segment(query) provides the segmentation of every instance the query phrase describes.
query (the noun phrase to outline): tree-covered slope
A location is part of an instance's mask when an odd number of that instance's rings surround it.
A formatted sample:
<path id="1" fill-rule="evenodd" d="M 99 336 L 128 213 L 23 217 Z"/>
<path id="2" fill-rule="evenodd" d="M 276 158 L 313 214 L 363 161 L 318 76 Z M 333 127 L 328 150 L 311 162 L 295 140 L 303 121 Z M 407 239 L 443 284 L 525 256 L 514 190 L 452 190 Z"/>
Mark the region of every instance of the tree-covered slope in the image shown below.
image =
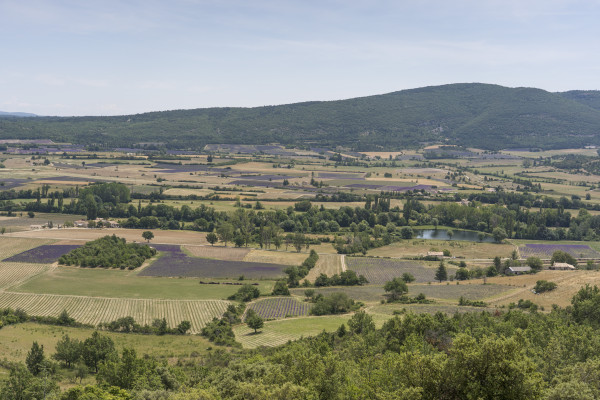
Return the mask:
<path id="1" fill-rule="evenodd" d="M 209 143 L 242 143 L 255 144 L 273 142 L 292 144 L 346 145 L 357 149 L 398 148 L 415 147 L 425 142 L 447 141 L 454 143 L 491 149 L 532 146 L 546 148 L 572 147 L 588 144 L 600 144 L 600 111 L 563 95 L 530 88 L 513 88 L 484 84 L 454 84 L 401 91 L 387 94 L 338 101 L 297 103 L 286 105 L 249 108 L 217 108 L 155 112 L 128 116 L 106 117 L 43 117 L 32 119 L 0 118 L 0 139 L 17 138 L 23 139 L 42 138 L 86 144 L 129 145 L 139 142 L 166 142 L 169 147 L 196 148 Z"/>
<path id="2" fill-rule="evenodd" d="M 600 110 L 600 91 L 594 90 L 589 91 L 581 90 L 575 90 L 559 93 L 564 97 L 568 99 L 573 100 L 586 105 L 597 110 Z"/>

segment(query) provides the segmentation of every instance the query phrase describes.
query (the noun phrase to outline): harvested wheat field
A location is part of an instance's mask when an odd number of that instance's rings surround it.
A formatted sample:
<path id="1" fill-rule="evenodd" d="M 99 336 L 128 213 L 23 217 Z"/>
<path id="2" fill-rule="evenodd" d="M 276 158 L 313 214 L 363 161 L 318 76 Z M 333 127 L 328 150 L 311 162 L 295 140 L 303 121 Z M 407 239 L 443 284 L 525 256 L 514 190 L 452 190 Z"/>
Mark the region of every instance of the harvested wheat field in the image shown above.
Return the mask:
<path id="1" fill-rule="evenodd" d="M 222 246 L 184 246 L 185 251 L 194 257 L 207 258 L 230 261 L 244 261 L 245 256 L 252 250 L 245 248 L 234 248 Z"/>
<path id="2" fill-rule="evenodd" d="M 33 238 L 48 239 L 89 241 L 94 240 L 107 235 L 114 235 L 124 238 L 129 242 L 143 242 L 142 234 L 143 230 L 139 229 L 125 229 L 121 228 L 99 229 L 77 228 L 55 229 L 40 230 L 17 232 L 4 235 L 8 237 Z M 152 230 L 155 236 L 151 243 L 193 245 L 208 244 L 205 233 L 189 231 L 171 230 L 157 230 Z"/>
<path id="3" fill-rule="evenodd" d="M 549 311 L 554 303 L 562 307 L 570 305 L 571 299 L 577 292 L 581 288 L 587 284 L 600 286 L 600 271 L 585 271 L 581 270 L 573 271 L 557 271 L 545 270 L 535 274 L 531 274 L 508 277 L 504 277 L 488 278 L 488 282 L 496 284 L 506 285 L 514 287 L 514 290 L 507 294 L 490 300 L 490 303 L 496 305 L 506 305 L 512 302 L 517 303 L 519 299 L 530 300 Z M 532 290 L 538 280 L 545 280 L 557 283 L 557 288 L 551 291 L 540 294 L 534 294 Z"/>
<path id="4" fill-rule="evenodd" d="M 250 262 L 265 263 L 289 265 L 296 266 L 301 265 L 304 260 L 308 257 L 308 254 L 303 252 L 299 253 L 293 252 L 278 251 L 270 250 L 263 250 L 253 249 L 244 257 L 243 261 Z"/>
<path id="5" fill-rule="evenodd" d="M 342 255 L 334 254 L 320 254 L 317 262 L 314 268 L 310 270 L 306 278 L 308 281 L 313 282 L 320 274 L 324 274 L 328 276 L 331 276 L 335 274 L 340 274 L 342 271 Z"/>

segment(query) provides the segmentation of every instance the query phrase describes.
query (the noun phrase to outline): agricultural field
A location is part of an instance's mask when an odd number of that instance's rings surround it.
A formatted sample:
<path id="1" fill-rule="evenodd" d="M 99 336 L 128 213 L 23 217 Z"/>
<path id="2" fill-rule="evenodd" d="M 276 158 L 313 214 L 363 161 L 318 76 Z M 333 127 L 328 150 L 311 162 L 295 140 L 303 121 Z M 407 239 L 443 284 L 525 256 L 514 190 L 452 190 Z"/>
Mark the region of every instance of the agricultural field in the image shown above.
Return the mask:
<path id="1" fill-rule="evenodd" d="M 469 300 L 483 300 L 492 299 L 515 289 L 510 286 L 499 284 L 483 284 L 480 280 L 476 282 L 466 281 L 462 281 L 426 284 L 413 284 L 409 285 L 409 295 L 414 296 L 422 292 L 428 298 L 446 300 L 458 301 L 461 296 Z"/>
<path id="2" fill-rule="evenodd" d="M 64 309 L 77 321 L 84 324 L 97 325 L 104 322 L 110 322 L 122 317 L 131 316 L 138 322 L 142 324 L 150 324 L 155 318 L 166 318 L 170 327 L 174 327 L 183 320 L 189 320 L 192 324 L 191 333 L 198 333 L 204 325 L 215 317 L 220 317 L 227 308 L 228 302 L 220 300 L 175 300 L 108 298 L 81 296 L 2 292 L 0 296 L 0 308 L 20 308 L 32 315 L 57 317 Z"/>
<path id="3" fill-rule="evenodd" d="M 334 254 L 320 254 L 317 262 L 314 268 L 311 269 L 306 277 L 307 281 L 313 282 L 320 274 L 324 274 L 330 276 L 343 272 L 342 261 L 342 255 Z"/>
<path id="4" fill-rule="evenodd" d="M 51 268 L 51 265 L 46 264 L 34 263 L 8 262 L 0 262 L 0 289 L 9 287 L 32 277 L 46 271 Z"/>
<path id="5" fill-rule="evenodd" d="M 302 262 L 309 256 L 305 251 L 300 252 L 268 250 L 251 249 L 243 259 L 243 261 L 249 262 L 262 263 L 276 264 L 297 266 L 302 264 Z"/>
<path id="6" fill-rule="evenodd" d="M 519 251 L 521 258 L 536 257 L 548 260 L 552 258 L 552 254 L 556 251 L 562 251 L 567 253 L 576 258 L 587 258 L 596 259 L 600 258 L 600 252 L 592 249 L 587 245 L 577 244 L 553 244 L 533 243 L 529 243 L 519 247 Z"/>
<path id="7" fill-rule="evenodd" d="M 580 270 L 572 271 L 563 271 L 543 270 L 536 274 L 488 278 L 488 282 L 507 286 L 511 286 L 513 290 L 503 295 L 498 296 L 490 300 L 490 304 L 497 306 L 505 306 L 512 302 L 517 303 L 519 299 L 529 300 L 543 307 L 547 310 L 551 310 L 553 303 L 561 307 L 566 307 L 570 305 L 572 297 L 576 294 L 579 289 L 587 284 L 600 286 L 600 272 Z M 534 294 L 532 290 L 538 280 L 545 280 L 555 282 L 558 286 L 555 290 L 539 294 Z"/>
<path id="8" fill-rule="evenodd" d="M 288 317 L 307 316 L 312 308 L 312 303 L 302 302 L 292 297 L 276 297 L 274 298 L 267 298 L 259 300 L 249 304 L 246 311 L 250 309 L 254 310 L 258 315 L 267 320 L 274 319 L 278 319 Z"/>
<path id="9" fill-rule="evenodd" d="M 244 325 L 239 325 L 234 327 L 234 332 L 237 340 L 241 343 L 244 348 L 254 348 L 262 346 L 270 347 L 279 345 L 307 336 L 312 336 L 316 335 L 324 330 L 331 332 L 337 329 L 351 317 L 350 315 L 345 315 L 341 316 L 331 316 L 294 318 L 279 320 L 265 322 L 264 326 L 256 335 L 253 330 Z"/>
<path id="10" fill-rule="evenodd" d="M 93 229 L 81 228 L 68 228 L 64 229 L 50 229 L 26 231 L 9 234 L 5 234 L 6 237 L 32 238 L 60 240 L 68 240 L 91 241 L 107 235 L 115 235 L 119 237 L 124 238 L 129 242 L 143 242 L 142 234 L 142 230 L 136 229 L 112 228 Z M 204 245 L 209 243 L 206 240 L 206 233 L 201 232 L 178 230 L 152 230 L 155 236 L 151 243 L 173 244 L 180 245 Z"/>
<path id="11" fill-rule="evenodd" d="M 405 273 L 409 273 L 413 275 L 416 282 L 431 282 L 435 281 L 435 271 L 437 266 L 429 265 L 424 262 L 414 261 L 406 261 L 395 259 L 363 257 L 346 257 L 345 260 L 348 269 L 366 277 L 370 284 L 377 284 L 382 285 L 396 277 L 400 277 Z M 456 269 L 449 265 L 447 268 L 449 272 Z"/>
<path id="12" fill-rule="evenodd" d="M 41 239 L 29 239 L 15 238 L 11 237 L 4 235 L 6 236 L 0 237 L 0 260 L 4 260 L 13 256 L 19 254 L 23 252 L 43 245 L 49 244 L 54 242 L 53 240 Z"/>
<path id="13" fill-rule="evenodd" d="M 466 259 L 491 259 L 498 255 L 503 258 L 510 257 L 512 251 L 516 249 L 515 245 L 507 244 L 485 243 L 451 240 L 453 241 L 443 240 L 409 239 L 378 248 L 372 249 L 368 251 L 367 255 L 375 257 L 413 257 L 427 255 L 427 251 L 441 251 L 445 249 L 450 251 L 451 256 Z"/>
<path id="14" fill-rule="evenodd" d="M 210 278 L 225 278 L 236 279 L 242 276 L 249 279 L 276 279 L 282 277 L 285 266 L 276 264 L 261 263 L 208 259 L 189 256 L 182 251 L 179 246 L 160 247 L 154 246 L 162 253 L 160 257 L 149 266 L 143 269 L 138 276 L 169 277 L 187 277 Z"/>
<path id="15" fill-rule="evenodd" d="M 243 248 L 235 248 L 220 246 L 183 246 L 184 251 L 195 257 L 231 261 L 243 261 L 246 256 L 251 250 Z"/>
<path id="16" fill-rule="evenodd" d="M 63 255 L 68 253 L 72 250 L 81 247 L 78 245 L 67 245 L 53 244 L 51 245 L 43 245 L 12 256 L 3 260 L 7 262 L 37 263 L 46 264 L 50 264 L 56 262 Z"/>
<path id="17" fill-rule="evenodd" d="M 38 275 L 17 286 L 11 287 L 12 291 L 27 293 L 40 293 L 60 295 L 68 295 L 144 299 L 200 300 L 217 299 L 224 299 L 238 291 L 238 286 L 222 284 L 229 281 L 211 279 L 206 281 L 217 282 L 221 284 L 199 284 L 198 279 L 184 278 L 152 277 L 140 277 L 136 271 L 126 271 L 110 269 L 66 267 L 61 266 Z M 261 293 L 271 293 L 274 281 L 247 281 L 243 283 L 258 283 L 258 287 Z M 28 264 L 39 268 L 41 264 Z M 14 282 L 7 285 L 15 285 Z"/>

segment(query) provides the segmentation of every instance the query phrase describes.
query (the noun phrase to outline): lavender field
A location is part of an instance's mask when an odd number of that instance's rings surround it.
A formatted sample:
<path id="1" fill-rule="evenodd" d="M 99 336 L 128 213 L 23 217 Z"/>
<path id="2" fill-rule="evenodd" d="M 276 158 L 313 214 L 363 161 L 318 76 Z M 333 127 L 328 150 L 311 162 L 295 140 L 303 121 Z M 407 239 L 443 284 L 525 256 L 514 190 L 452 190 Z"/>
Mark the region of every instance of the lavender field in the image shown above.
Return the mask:
<path id="1" fill-rule="evenodd" d="M 527 244 L 518 248 L 522 258 L 534 257 L 538 257 L 542 259 L 551 259 L 552 255 L 555 251 L 563 251 L 576 258 L 600 258 L 600 253 L 592 249 L 587 245 L 552 244 Z"/>
<path id="2" fill-rule="evenodd" d="M 283 318 L 287 316 L 304 316 L 308 315 L 312 306 L 312 303 L 301 302 L 293 298 L 287 297 L 279 297 L 277 298 L 269 298 L 255 302 L 249 305 L 248 308 L 253 310 L 264 319 L 270 319 Z"/>
<path id="3" fill-rule="evenodd" d="M 196 257 L 191 257 L 184 253 L 178 245 L 152 245 L 156 250 L 165 253 L 151 265 L 140 272 L 139 276 L 185 277 L 212 278 L 229 278 L 236 279 L 242 275 L 248 279 L 277 279 L 284 275 L 283 270 L 288 266 L 276 264 L 208 259 Z"/>
<path id="4" fill-rule="evenodd" d="M 43 245 L 15 255 L 2 261 L 13 262 L 33 263 L 50 264 L 56 262 L 60 256 L 68 253 L 72 250 L 80 247 L 80 245 Z"/>
<path id="5" fill-rule="evenodd" d="M 427 268 L 423 265 L 412 261 L 405 261 L 394 259 L 384 259 L 364 257 L 346 257 L 347 268 L 354 271 L 358 274 L 366 277 L 370 284 L 384 284 L 396 277 L 401 277 L 403 273 L 409 273 L 414 276 L 416 282 L 426 282 L 435 281 L 435 269 Z"/>

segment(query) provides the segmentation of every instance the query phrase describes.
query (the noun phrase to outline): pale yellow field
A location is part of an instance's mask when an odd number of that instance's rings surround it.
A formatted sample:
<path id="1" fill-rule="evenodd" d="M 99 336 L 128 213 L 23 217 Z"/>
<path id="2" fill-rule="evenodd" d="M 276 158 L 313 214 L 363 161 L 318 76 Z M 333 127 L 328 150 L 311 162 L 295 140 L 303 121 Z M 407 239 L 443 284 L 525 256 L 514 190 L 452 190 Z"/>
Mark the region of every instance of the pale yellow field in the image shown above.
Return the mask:
<path id="1" fill-rule="evenodd" d="M 220 317 L 226 309 L 229 302 L 221 300 L 172 300 L 150 299 L 130 299 L 42 294 L 4 292 L 0 294 L 0 308 L 20 308 L 32 315 L 57 317 L 63 310 L 67 310 L 70 316 L 80 323 L 96 325 L 103 322 L 110 322 L 122 317 L 131 316 L 140 324 L 149 324 L 156 318 L 166 318 L 170 327 L 174 327 L 183 320 L 189 320 L 192 324 L 191 333 L 198 333 L 205 324 L 211 321 L 213 317 Z"/>
<path id="2" fill-rule="evenodd" d="M 340 274 L 342 271 L 342 266 L 341 255 L 335 254 L 320 254 L 317 262 L 314 268 L 310 270 L 308 276 L 307 274 L 306 279 L 312 282 L 322 273 L 328 276 L 331 276 L 335 274 Z"/>
<path id="3" fill-rule="evenodd" d="M 536 274 L 532 274 L 507 277 L 496 277 L 487 279 L 488 282 L 492 283 L 515 286 L 515 290 L 508 294 L 496 298 L 490 303 L 494 305 L 506 305 L 512 302 L 517 303 L 519 299 L 530 300 L 539 305 L 544 307 L 547 311 L 551 309 L 552 304 L 556 304 L 562 307 L 570 305 L 571 298 L 576 294 L 578 290 L 587 284 L 600 286 L 600 272 L 579 270 L 575 271 L 558 271 L 544 270 Z M 538 280 L 545 280 L 557 283 L 557 288 L 552 291 L 540 294 L 535 294 L 531 291 Z"/>
<path id="4" fill-rule="evenodd" d="M 68 228 L 66 229 L 52 229 L 27 231 L 5 234 L 6 237 L 33 238 L 63 240 L 71 240 L 90 241 L 108 235 L 116 235 L 130 241 L 144 242 L 141 229 L 108 228 L 98 229 L 76 228 Z M 155 236 L 151 243 L 191 245 L 208 244 L 206 240 L 206 233 L 191 231 L 182 231 L 160 230 L 152 230 Z"/>
<path id="5" fill-rule="evenodd" d="M 246 256 L 251 250 L 246 248 L 236 248 L 221 246 L 184 246 L 184 249 L 192 255 L 197 257 L 206 258 L 210 258 L 222 260 L 237 261 L 243 261 Z"/>
<path id="6" fill-rule="evenodd" d="M 279 264 L 296 266 L 301 265 L 304 260 L 308 257 L 308 254 L 304 252 L 297 253 L 297 252 L 288 251 L 264 250 L 253 249 L 244 257 L 243 261 L 250 262 L 258 262 Z"/>

